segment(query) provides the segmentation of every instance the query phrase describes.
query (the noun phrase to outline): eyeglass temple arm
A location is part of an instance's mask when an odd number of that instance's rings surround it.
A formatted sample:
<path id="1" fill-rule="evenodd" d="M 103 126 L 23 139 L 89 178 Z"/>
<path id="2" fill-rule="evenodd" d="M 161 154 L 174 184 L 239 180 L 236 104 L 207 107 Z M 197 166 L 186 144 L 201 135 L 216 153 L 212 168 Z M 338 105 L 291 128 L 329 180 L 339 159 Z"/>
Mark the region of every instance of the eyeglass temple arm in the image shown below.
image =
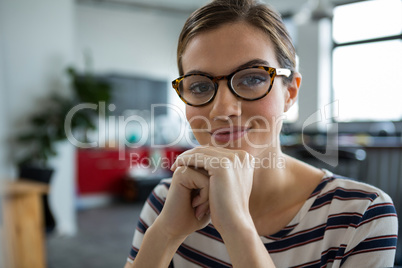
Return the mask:
<path id="1" fill-rule="evenodd" d="M 291 72 L 289 69 L 280 68 L 276 68 L 276 75 L 280 76 L 282 75 L 288 77 L 290 76 Z"/>

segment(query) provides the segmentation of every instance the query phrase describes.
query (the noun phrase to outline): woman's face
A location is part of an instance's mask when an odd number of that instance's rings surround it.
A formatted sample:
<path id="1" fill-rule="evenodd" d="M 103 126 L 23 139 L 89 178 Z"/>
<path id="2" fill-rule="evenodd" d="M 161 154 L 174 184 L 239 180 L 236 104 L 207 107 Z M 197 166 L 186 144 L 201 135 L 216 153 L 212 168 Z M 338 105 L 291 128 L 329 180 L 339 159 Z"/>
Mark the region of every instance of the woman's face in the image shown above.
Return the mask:
<path id="1" fill-rule="evenodd" d="M 282 77 L 277 76 L 269 94 L 260 100 L 252 101 L 241 100 L 231 93 L 226 80 L 220 81 L 216 96 L 213 101 L 204 106 L 198 107 L 186 106 L 186 116 L 196 138 L 201 145 L 206 145 L 245 150 L 255 156 L 265 150 L 274 151 L 279 150 L 279 133 L 281 128 L 284 110 L 290 107 L 296 97 L 282 82 Z M 274 47 L 269 37 L 262 31 L 246 23 L 239 22 L 231 24 L 226 24 L 216 29 L 198 34 L 188 44 L 182 58 L 184 74 L 195 72 L 207 74 L 214 76 L 227 75 L 241 67 L 259 65 L 280 68 L 275 56 Z"/>

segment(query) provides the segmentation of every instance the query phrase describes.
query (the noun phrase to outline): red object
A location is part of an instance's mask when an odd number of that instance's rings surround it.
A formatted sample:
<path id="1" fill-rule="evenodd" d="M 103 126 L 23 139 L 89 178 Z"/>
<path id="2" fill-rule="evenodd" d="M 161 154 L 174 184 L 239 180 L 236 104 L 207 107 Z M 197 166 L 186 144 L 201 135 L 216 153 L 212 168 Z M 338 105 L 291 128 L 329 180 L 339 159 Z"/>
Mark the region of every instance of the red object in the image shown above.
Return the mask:
<path id="1" fill-rule="evenodd" d="M 149 149 L 145 147 L 135 149 L 127 148 L 121 153 L 116 149 L 81 149 L 77 150 L 77 180 L 78 194 L 97 194 L 102 193 L 118 195 L 122 192 L 122 179 L 127 173 L 130 167 L 138 163 L 146 164 L 149 159 Z"/>

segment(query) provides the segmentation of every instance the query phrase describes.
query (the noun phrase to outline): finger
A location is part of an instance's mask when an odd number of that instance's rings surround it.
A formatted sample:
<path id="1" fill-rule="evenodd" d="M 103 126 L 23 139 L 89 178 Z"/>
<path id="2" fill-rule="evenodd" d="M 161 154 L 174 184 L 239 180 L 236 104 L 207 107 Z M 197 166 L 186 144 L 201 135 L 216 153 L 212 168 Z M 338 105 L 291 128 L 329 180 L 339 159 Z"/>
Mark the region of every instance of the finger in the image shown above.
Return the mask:
<path id="1" fill-rule="evenodd" d="M 186 156 L 190 156 L 195 154 L 196 153 L 206 154 L 211 153 L 212 155 L 217 152 L 214 152 L 214 147 L 206 146 L 197 146 L 197 147 L 190 149 L 184 152 L 177 156 L 174 163 L 172 164 L 171 169 L 173 172 L 177 167 L 179 162 L 181 165 L 185 165 L 182 158 L 180 157 Z"/>
<path id="2" fill-rule="evenodd" d="M 188 164 L 188 160 L 191 158 L 193 158 L 197 157 L 197 155 L 188 151 L 184 153 L 183 153 L 176 158 L 175 161 L 171 167 L 171 169 L 173 172 L 178 168 L 176 167 L 183 166 L 191 166 Z"/>
<path id="3" fill-rule="evenodd" d="M 200 193 L 203 197 L 208 194 L 209 184 L 209 177 L 197 170 L 190 167 L 183 166 L 179 166 L 173 174 L 173 179 L 177 181 L 180 185 L 191 191 L 192 196 L 190 197 L 194 197 L 194 191 L 192 190 L 197 190 L 200 191 L 195 193 L 196 195 L 200 195 Z"/>
<path id="4" fill-rule="evenodd" d="M 209 187 L 204 187 L 206 188 L 197 189 L 196 193 L 195 193 L 193 198 L 192 201 L 192 207 L 196 207 L 203 203 L 207 202 L 209 199 Z"/>
<path id="5" fill-rule="evenodd" d="M 209 171 L 213 169 L 227 168 L 231 161 L 229 158 L 223 155 L 217 156 L 219 155 L 209 155 L 201 153 L 194 153 L 196 154 L 186 155 L 180 156 L 175 163 L 175 168 L 182 166 L 186 166 L 194 168 L 196 170 L 200 170 L 200 172 L 204 172 L 204 174 L 209 175 Z"/>
<path id="6" fill-rule="evenodd" d="M 201 204 L 195 208 L 195 216 L 199 221 L 203 220 L 205 216 L 209 216 L 209 203 L 208 201 Z"/>
<path id="7" fill-rule="evenodd" d="M 191 154 L 187 154 L 178 156 L 174 164 L 173 164 L 171 169 L 174 171 L 179 167 L 182 166 L 186 166 L 191 167 L 197 169 L 202 169 L 205 167 L 205 163 L 209 157 L 205 154 L 201 153 L 195 153 Z"/>
<path id="8" fill-rule="evenodd" d="M 217 148 L 201 148 L 198 147 L 185 152 L 177 157 L 175 162 L 172 166 L 172 170 L 174 170 L 179 166 L 191 166 L 197 168 L 208 170 L 210 168 L 219 167 L 226 167 L 230 163 L 254 163 L 254 156 L 245 151 L 241 150 L 233 151 L 235 150 L 223 150 L 219 148 L 221 150 L 217 150 Z"/>
<path id="9" fill-rule="evenodd" d="M 174 171 L 173 175 L 177 173 L 178 174 L 182 174 L 186 173 L 189 176 L 193 176 L 202 175 L 206 177 L 210 177 L 209 176 L 208 172 L 204 169 L 191 166 L 182 165 L 178 165 Z"/>
<path id="10" fill-rule="evenodd" d="M 181 156 L 178 157 L 173 165 L 172 165 L 171 169 L 174 173 L 176 171 L 178 167 L 185 167 L 183 166 L 189 167 L 205 175 L 206 176 L 208 176 L 208 171 L 204 170 L 205 165 L 203 162 L 207 161 L 208 156 L 206 156 L 200 153 L 195 153 L 197 154 L 189 154 Z"/>

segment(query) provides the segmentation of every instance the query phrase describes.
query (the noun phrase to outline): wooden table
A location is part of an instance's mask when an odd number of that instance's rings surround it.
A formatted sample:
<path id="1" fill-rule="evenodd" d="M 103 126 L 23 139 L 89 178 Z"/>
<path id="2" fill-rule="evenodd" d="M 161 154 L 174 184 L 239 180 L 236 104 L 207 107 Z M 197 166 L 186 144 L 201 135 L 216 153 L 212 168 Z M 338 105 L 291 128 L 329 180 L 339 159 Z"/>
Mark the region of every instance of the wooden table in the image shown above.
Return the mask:
<path id="1" fill-rule="evenodd" d="M 3 255 L 4 259 L 0 266 L 11 268 L 21 268 L 25 267 L 36 268 L 42 268 L 46 267 L 45 249 L 45 236 L 43 210 L 41 200 L 41 196 L 49 191 L 48 184 L 22 180 L 17 180 L 12 182 L 5 182 L 0 185 L 0 189 L 2 212 L 2 223 L 0 223 L 1 230 L 0 235 L 2 239 Z"/>

